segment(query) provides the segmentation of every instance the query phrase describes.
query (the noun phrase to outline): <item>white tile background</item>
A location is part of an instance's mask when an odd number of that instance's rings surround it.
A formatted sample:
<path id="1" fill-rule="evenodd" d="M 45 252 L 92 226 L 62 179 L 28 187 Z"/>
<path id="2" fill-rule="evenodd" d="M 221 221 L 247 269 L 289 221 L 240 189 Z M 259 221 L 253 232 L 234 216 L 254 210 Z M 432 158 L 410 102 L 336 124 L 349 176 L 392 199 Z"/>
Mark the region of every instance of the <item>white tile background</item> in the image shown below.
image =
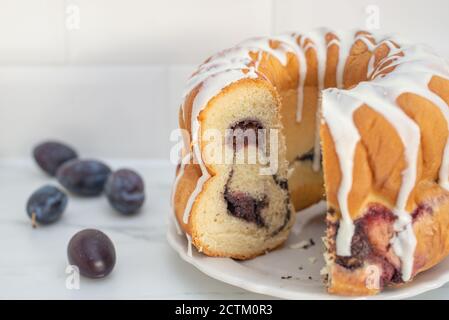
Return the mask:
<path id="1" fill-rule="evenodd" d="M 449 29 L 449 1 L 445 0 L 312 0 L 33 0 L 0 0 L 0 157 L 26 157 L 35 143 L 45 138 L 59 138 L 75 144 L 84 155 L 103 157 L 168 159 L 170 130 L 177 125 L 177 112 L 183 84 L 196 65 L 213 53 L 251 36 L 274 34 L 292 30 L 299 31 L 321 26 L 336 28 L 366 28 L 372 17 L 368 11 L 372 8 L 379 11 L 379 33 L 397 33 L 413 41 L 428 43 L 449 59 L 449 42 L 446 34 Z"/>

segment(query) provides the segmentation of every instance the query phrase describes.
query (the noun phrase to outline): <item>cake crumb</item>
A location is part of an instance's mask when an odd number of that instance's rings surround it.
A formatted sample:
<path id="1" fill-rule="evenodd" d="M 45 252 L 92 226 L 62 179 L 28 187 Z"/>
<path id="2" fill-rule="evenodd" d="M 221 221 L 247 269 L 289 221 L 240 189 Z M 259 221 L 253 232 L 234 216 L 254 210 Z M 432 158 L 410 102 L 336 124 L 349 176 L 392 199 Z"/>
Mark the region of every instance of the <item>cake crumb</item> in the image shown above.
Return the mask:
<path id="1" fill-rule="evenodd" d="M 309 257 L 308 259 L 311 264 L 314 264 L 317 260 L 317 258 L 315 257 Z"/>
<path id="2" fill-rule="evenodd" d="M 281 276 L 281 279 L 290 279 L 293 277 L 289 275 L 290 276 Z"/>
<path id="3" fill-rule="evenodd" d="M 297 243 L 293 244 L 288 247 L 291 249 L 307 249 L 315 245 L 315 243 L 313 239 L 311 238 L 308 240 L 304 240 Z"/>

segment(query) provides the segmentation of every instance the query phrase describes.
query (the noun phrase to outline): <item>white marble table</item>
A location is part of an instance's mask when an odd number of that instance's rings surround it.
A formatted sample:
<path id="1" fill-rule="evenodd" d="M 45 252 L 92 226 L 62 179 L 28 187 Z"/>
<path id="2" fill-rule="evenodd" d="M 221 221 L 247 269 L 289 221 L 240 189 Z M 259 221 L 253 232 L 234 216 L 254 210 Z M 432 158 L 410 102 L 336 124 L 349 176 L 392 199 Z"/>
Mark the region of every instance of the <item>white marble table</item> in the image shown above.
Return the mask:
<path id="1" fill-rule="evenodd" d="M 140 171 L 145 179 L 147 191 L 147 201 L 141 213 L 132 217 L 123 217 L 113 211 L 104 197 L 93 199 L 78 198 L 71 196 L 68 207 L 62 219 L 53 225 L 32 229 L 24 208 L 28 196 L 37 188 L 46 183 L 57 183 L 39 171 L 31 160 L 0 160 L 0 299 L 27 299 L 143 299 L 262 299 L 270 297 L 255 294 L 211 279 L 180 259 L 167 243 L 165 235 L 169 211 L 170 184 L 173 176 L 173 167 L 156 162 L 120 161 L 109 161 L 113 168 L 130 167 Z M 97 228 L 108 234 L 115 244 L 117 253 L 117 264 L 112 274 L 107 278 L 100 280 L 89 280 L 81 278 L 79 290 L 67 289 L 66 284 L 67 275 L 65 271 L 67 265 L 66 250 L 67 243 L 73 234 L 84 228 Z M 442 288 L 417 297 L 424 299 L 449 299 L 449 284 Z"/>

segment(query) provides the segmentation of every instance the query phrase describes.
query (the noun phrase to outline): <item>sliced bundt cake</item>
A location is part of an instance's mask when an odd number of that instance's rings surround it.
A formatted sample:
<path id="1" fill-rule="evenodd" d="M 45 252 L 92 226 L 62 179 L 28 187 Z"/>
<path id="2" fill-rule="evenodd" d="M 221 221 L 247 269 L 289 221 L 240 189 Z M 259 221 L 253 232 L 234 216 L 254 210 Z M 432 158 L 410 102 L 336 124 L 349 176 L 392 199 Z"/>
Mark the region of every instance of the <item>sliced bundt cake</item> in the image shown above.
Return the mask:
<path id="1" fill-rule="evenodd" d="M 328 204 L 325 258 L 328 266 L 323 270 L 329 292 L 352 295 L 375 294 L 387 285 L 408 282 L 418 273 L 440 262 L 449 253 L 449 140 L 449 71 L 446 63 L 426 48 L 359 31 L 341 32 L 321 29 L 304 35 L 294 34 L 270 38 L 251 39 L 208 59 L 190 79 L 180 114 L 180 127 L 185 130 L 183 154 L 173 191 L 173 204 L 177 220 L 199 250 L 209 255 L 245 259 L 261 254 L 278 246 L 286 239 L 294 220 L 293 206 L 298 211 L 326 196 Z"/>

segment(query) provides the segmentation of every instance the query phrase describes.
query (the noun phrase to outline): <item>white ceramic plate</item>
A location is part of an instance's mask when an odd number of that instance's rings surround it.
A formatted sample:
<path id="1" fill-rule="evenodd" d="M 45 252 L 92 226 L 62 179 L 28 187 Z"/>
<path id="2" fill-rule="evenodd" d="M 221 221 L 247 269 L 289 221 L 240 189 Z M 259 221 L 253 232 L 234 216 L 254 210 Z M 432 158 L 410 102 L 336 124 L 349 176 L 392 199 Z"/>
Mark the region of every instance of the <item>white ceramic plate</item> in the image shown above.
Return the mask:
<path id="1" fill-rule="evenodd" d="M 320 237 L 324 234 L 325 226 L 323 222 L 324 218 L 325 204 L 322 202 L 299 213 L 297 221 L 286 244 L 282 248 L 251 260 L 241 262 L 226 258 L 214 258 L 208 257 L 196 251 L 194 247 L 190 253 L 187 239 L 184 234 L 180 234 L 174 220 L 170 219 L 167 237 L 170 244 L 179 254 L 181 258 L 193 265 L 201 271 L 209 276 L 229 284 L 257 293 L 288 299 L 334 299 L 341 298 L 326 293 L 320 275 L 320 270 L 324 266 L 323 251 L 323 245 Z M 449 281 L 449 258 L 437 266 L 417 276 L 413 282 L 398 288 L 387 289 L 379 295 L 367 298 L 372 299 L 402 299 L 411 297 L 440 287 Z M 307 249 L 296 249 L 294 245 L 313 238 L 315 245 Z M 364 296 L 357 299 L 367 299 Z"/>

